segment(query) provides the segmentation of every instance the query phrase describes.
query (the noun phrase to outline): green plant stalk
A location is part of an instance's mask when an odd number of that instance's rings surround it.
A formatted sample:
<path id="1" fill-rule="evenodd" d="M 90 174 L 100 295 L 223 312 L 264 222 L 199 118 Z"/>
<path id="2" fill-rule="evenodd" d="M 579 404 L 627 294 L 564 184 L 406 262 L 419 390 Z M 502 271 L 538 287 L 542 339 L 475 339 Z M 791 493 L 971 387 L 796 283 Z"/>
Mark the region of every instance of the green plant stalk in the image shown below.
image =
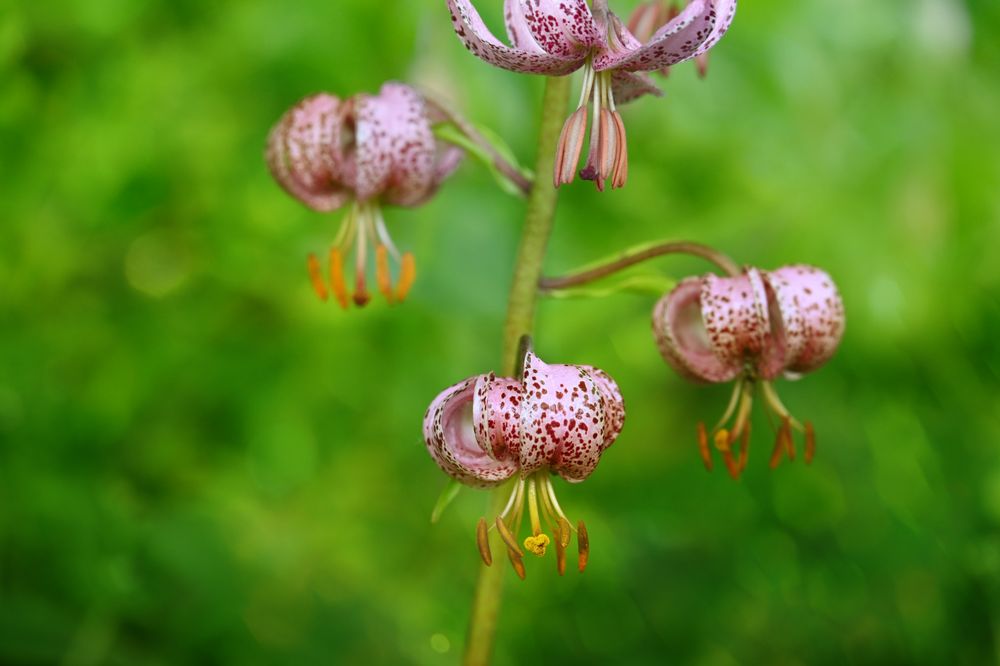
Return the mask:
<path id="1" fill-rule="evenodd" d="M 522 335 L 532 335 L 538 298 L 538 285 L 554 219 L 557 196 L 551 177 L 556 149 L 569 99 L 569 77 L 546 78 L 535 171 L 536 179 L 528 199 L 524 226 L 516 259 L 503 334 L 502 368 L 504 376 L 515 376 L 519 341 Z M 472 607 L 464 660 L 465 666 L 483 666 L 491 662 L 501 601 L 503 577 L 506 569 L 501 557 L 493 565 L 481 567 Z M 509 484 L 504 484 L 493 491 L 490 500 L 490 515 L 496 515 L 502 510 L 510 491 Z M 491 548 L 498 553 L 505 553 L 495 529 L 491 535 Z"/>

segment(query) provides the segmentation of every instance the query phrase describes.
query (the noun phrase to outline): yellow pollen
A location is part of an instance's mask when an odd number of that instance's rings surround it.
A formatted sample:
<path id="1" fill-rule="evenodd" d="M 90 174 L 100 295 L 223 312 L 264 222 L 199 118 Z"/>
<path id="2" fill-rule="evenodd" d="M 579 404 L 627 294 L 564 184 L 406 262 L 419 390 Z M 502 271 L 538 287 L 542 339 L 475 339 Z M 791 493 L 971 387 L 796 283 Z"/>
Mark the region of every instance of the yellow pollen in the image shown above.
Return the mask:
<path id="1" fill-rule="evenodd" d="M 724 452 L 730 450 L 730 434 L 728 430 L 722 427 L 714 436 L 714 442 L 717 449 Z"/>
<path id="2" fill-rule="evenodd" d="M 544 555 L 550 542 L 550 538 L 546 534 L 542 533 L 537 535 L 525 538 L 523 544 L 526 550 L 540 557 Z"/>

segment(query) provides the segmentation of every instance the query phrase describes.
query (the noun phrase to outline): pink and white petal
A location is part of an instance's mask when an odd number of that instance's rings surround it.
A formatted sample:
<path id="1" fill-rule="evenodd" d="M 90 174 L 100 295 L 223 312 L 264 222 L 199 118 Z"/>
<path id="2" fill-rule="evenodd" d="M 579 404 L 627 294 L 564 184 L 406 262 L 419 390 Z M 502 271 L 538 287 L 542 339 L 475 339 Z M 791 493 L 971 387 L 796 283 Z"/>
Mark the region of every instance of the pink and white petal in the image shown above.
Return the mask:
<path id="1" fill-rule="evenodd" d="M 425 443 L 432 458 L 444 472 L 461 483 L 475 487 L 488 487 L 497 485 L 512 476 L 518 469 L 515 461 L 497 461 L 490 458 L 477 442 L 473 425 L 473 403 L 478 375 L 454 385 L 443 391 L 433 400 L 424 417 L 423 432 Z"/>
<path id="2" fill-rule="evenodd" d="M 775 294 L 788 337 L 788 350 L 785 369 L 799 373 L 815 370 L 831 358 L 839 345 L 845 329 L 845 312 L 842 299 L 833 281 L 827 273 L 815 267 L 804 265 L 792 265 L 770 272 L 766 277 Z"/>
<path id="3" fill-rule="evenodd" d="M 532 53 L 546 53 L 535 40 L 528 26 L 522 0 L 504 0 L 505 23 L 508 37 L 513 48 Z"/>
<path id="4" fill-rule="evenodd" d="M 737 0 L 714 0 L 714 7 L 716 18 L 715 24 L 709 36 L 698 48 L 693 56 L 699 56 L 705 53 L 715 45 L 724 35 L 727 31 L 735 15 Z"/>
<path id="5" fill-rule="evenodd" d="M 525 394 L 521 414 L 521 448 L 519 454 L 522 474 L 547 466 L 571 482 L 583 480 L 595 467 L 604 448 L 606 416 L 600 389 L 592 377 L 579 366 L 546 364 L 529 352 L 525 357 L 523 380 Z"/>
<path id="6" fill-rule="evenodd" d="M 758 358 L 764 351 L 770 339 L 770 323 L 767 307 L 767 295 L 760 272 L 751 267 L 744 274 L 734 277 L 720 277 L 710 274 L 705 276 L 701 290 L 701 309 L 705 327 L 714 355 L 726 366 L 742 365 L 749 358 Z"/>
<path id="7" fill-rule="evenodd" d="M 628 72 L 617 70 L 612 72 L 612 91 L 616 104 L 624 104 L 647 94 L 651 94 L 658 97 L 663 95 L 662 91 L 655 85 L 650 76 L 642 72 Z"/>
<path id="8" fill-rule="evenodd" d="M 570 58 L 562 56 L 508 47 L 500 42 L 485 25 L 470 0 L 447 0 L 455 32 L 469 51 L 489 64 L 511 71 L 556 76 L 569 74 L 583 65 L 586 54 Z"/>
<path id="9" fill-rule="evenodd" d="M 460 166 L 465 154 L 463 150 L 455 146 L 439 144 L 435 165 L 434 182 L 435 188 L 446 179 Z"/>
<path id="10" fill-rule="evenodd" d="M 586 0 L 520 0 L 523 16 L 528 29 L 536 44 L 549 54 L 570 58 L 586 55 L 593 49 L 605 46 L 602 32 L 595 21 Z"/>
<path id="11" fill-rule="evenodd" d="M 473 406 L 473 424 L 476 438 L 481 448 L 492 458 L 499 461 L 516 460 L 520 444 L 520 412 L 523 396 L 523 387 L 517 380 L 506 378 L 498 378 L 493 374 L 479 376 L 475 388 L 475 398 Z"/>
<path id="12" fill-rule="evenodd" d="M 715 23 L 715 14 L 712 0 L 693 0 L 680 14 L 658 30 L 648 42 L 640 48 L 624 53 L 616 53 L 607 50 L 601 53 L 594 61 L 595 70 L 619 69 L 627 71 L 654 71 L 677 63 L 694 56 L 698 48 L 710 35 Z"/>
<path id="13" fill-rule="evenodd" d="M 743 370 L 742 361 L 725 360 L 716 355 L 703 317 L 701 297 L 705 277 L 695 277 L 683 280 L 671 292 L 660 299 L 654 308 L 652 326 L 657 345 L 664 359 L 681 375 L 690 380 L 716 383 L 729 381 L 737 377 Z"/>
<path id="14" fill-rule="evenodd" d="M 358 95 L 357 99 L 356 148 L 357 183 L 356 192 L 359 202 L 381 195 L 388 202 L 396 205 L 410 206 L 424 198 L 434 182 L 435 140 L 427 117 L 423 98 L 413 88 L 397 83 L 386 83 L 377 96 Z"/>
<path id="15" fill-rule="evenodd" d="M 309 207 L 324 212 L 338 208 L 350 198 L 350 194 L 331 170 L 332 162 L 326 153 L 339 132 L 339 113 L 340 101 L 332 95 L 321 93 L 303 99 L 294 107 L 285 113 L 269 134 L 266 152 L 266 160 L 273 177 L 290 194 Z"/>
<path id="16" fill-rule="evenodd" d="M 624 401 L 619 387 L 612 377 L 601 369 L 585 365 L 580 367 L 590 375 L 597 385 L 603 402 L 605 414 L 605 424 L 604 439 L 602 450 L 608 448 L 616 440 L 624 425 L 625 413 Z"/>

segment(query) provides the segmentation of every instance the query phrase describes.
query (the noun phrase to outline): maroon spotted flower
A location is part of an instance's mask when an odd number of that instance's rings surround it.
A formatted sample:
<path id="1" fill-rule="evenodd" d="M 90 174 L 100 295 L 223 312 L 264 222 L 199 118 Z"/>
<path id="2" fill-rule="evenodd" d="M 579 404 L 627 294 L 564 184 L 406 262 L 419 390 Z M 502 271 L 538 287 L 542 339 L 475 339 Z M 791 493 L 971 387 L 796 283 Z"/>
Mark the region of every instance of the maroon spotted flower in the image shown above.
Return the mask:
<path id="1" fill-rule="evenodd" d="M 558 146 L 553 176 L 556 187 L 574 180 L 588 122 L 588 107 L 592 107 L 589 153 L 580 177 L 594 181 L 600 191 L 608 180 L 614 189 L 626 183 L 628 166 L 625 127 L 616 106 L 646 94 L 661 94 L 645 72 L 655 71 L 705 53 L 724 35 L 735 13 L 736 0 L 692 0 L 685 9 L 639 39 L 608 7 L 607 0 L 594 0 L 592 9 L 585 0 L 504 0 L 506 27 L 511 46 L 504 45 L 486 26 L 470 0 L 447 0 L 456 33 L 473 54 L 492 65 L 512 71 L 560 77 L 583 68 L 583 85 L 577 109 L 565 122 Z"/>
<path id="2" fill-rule="evenodd" d="M 527 505 L 532 534 L 523 541 L 523 548 L 541 557 L 552 540 L 543 530 L 543 519 L 552 533 L 557 553 L 557 567 L 561 575 L 565 570 L 565 552 L 572 531 L 577 531 L 580 571 L 585 567 L 590 547 L 582 520 L 574 530 L 560 506 L 550 477 L 555 474 L 572 483 L 581 482 L 593 472 L 603 452 L 615 441 L 623 426 L 625 410 L 618 386 L 604 371 L 588 366 L 546 364 L 530 351 L 525 354 L 521 379 L 497 377 L 493 373 L 474 376 L 443 391 L 433 400 L 425 415 L 423 429 L 425 442 L 432 458 L 448 475 L 466 485 L 481 488 L 496 486 L 516 476 L 508 504 L 490 525 L 482 518 L 477 529 L 480 552 L 487 565 L 493 563 L 486 533 L 496 527 L 505 542 L 510 560 L 518 574 L 524 578 L 523 550 L 516 540 Z"/>
<path id="3" fill-rule="evenodd" d="M 794 460 L 793 430 L 805 433 L 805 457 L 808 464 L 814 455 L 815 439 L 812 424 L 797 421 L 781 402 L 771 382 L 782 374 L 792 379 L 818 368 L 834 354 L 844 332 L 845 316 L 842 300 L 830 276 L 812 266 L 792 265 L 768 273 L 750 267 L 741 275 L 729 278 L 712 275 L 686 279 L 657 303 L 653 315 L 653 329 L 661 354 L 672 367 L 688 379 L 705 382 L 735 382 L 732 398 L 722 418 L 710 434 L 699 422 L 699 446 L 707 468 L 712 469 L 709 438 L 722 453 L 730 472 L 736 479 L 745 467 L 750 435 L 750 417 L 754 388 L 759 384 L 768 411 L 777 420 L 777 434 L 770 465 L 775 468 L 784 454 Z M 733 448 L 738 442 L 742 450 L 737 454 Z"/>
<path id="4" fill-rule="evenodd" d="M 420 94 L 404 84 L 386 83 L 378 95 L 358 94 L 344 101 L 325 92 L 309 96 L 285 113 L 269 134 L 266 157 L 272 175 L 288 193 L 313 210 L 327 212 L 352 204 L 330 251 L 329 292 L 317 256 L 309 255 L 308 266 L 314 288 L 321 299 L 326 301 L 331 290 L 342 307 L 348 307 L 348 291 L 343 274 L 343 262 L 354 246 L 355 269 L 353 302 L 361 307 L 371 299 L 366 286 L 366 265 L 370 246 L 374 248 L 378 288 L 389 302 L 404 300 L 416 274 L 412 254 L 401 254 L 389 235 L 381 211 L 381 204 L 412 207 L 425 202 L 461 161 L 462 151 L 435 140 L 430 124 L 439 120 Z M 397 264 L 398 283 L 392 286 L 390 259 Z"/>

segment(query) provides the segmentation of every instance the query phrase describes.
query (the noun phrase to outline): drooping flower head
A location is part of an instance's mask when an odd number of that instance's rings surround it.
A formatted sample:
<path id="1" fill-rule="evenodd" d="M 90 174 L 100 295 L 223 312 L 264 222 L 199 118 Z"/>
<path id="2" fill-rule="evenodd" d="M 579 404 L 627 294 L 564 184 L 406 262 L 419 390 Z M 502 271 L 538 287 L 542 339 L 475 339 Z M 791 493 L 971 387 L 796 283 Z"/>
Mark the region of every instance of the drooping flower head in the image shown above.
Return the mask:
<path id="1" fill-rule="evenodd" d="M 843 334 L 845 323 L 844 305 L 832 280 L 825 272 L 811 266 L 794 265 L 767 272 L 748 267 L 742 275 L 727 277 L 709 275 L 686 279 L 657 303 L 653 313 L 653 331 L 662 356 L 679 373 L 690 380 L 715 383 L 735 381 L 732 397 L 723 417 L 710 433 L 699 423 L 699 446 L 707 468 L 712 469 L 709 436 L 723 455 L 730 473 L 737 478 L 745 467 L 750 435 L 750 417 L 754 388 L 759 383 L 766 406 L 777 422 L 777 433 L 770 466 L 776 467 L 783 455 L 795 459 L 792 429 L 805 433 L 805 462 L 811 462 L 815 448 L 815 437 L 811 423 L 802 424 L 786 410 L 771 382 L 782 374 L 792 378 L 817 369 L 834 354 Z M 736 442 L 742 445 L 738 457 L 733 453 Z"/>
<path id="2" fill-rule="evenodd" d="M 565 122 L 558 146 L 553 177 L 556 186 L 573 181 L 581 152 L 588 119 L 588 107 L 592 107 L 589 152 L 581 177 L 593 181 L 601 191 L 609 179 L 613 189 L 625 185 L 628 166 L 625 127 L 616 106 L 646 94 L 661 94 L 645 72 L 656 71 L 707 52 L 726 32 L 735 12 L 736 0 L 692 0 L 685 9 L 640 40 L 608 7 L 607 0 L 593 0 L 592 9 L 585 0 L 504 0 L 507 33 L 512 46 L 504 45 L 486 26 L 470 0 L 447 0 L 456 33 L 473 54 L 491 64 L 512 71 L 560 77 L 583 68 L 583 85 L 577 109 Z"/>
<path id="3" fill-rule="evenodd" d="M 524 357 L 521 378 L 498 377 L 492 373 L 474 376 L 441 392 L 432 402 L 425 415 L 423 429 L 425 442 L 432 458 L 448 475 L 464 484 L 480 488 L 495 486 L 516 477 L 507 507 L 489 524 L 481 518 L 476 535 L 485 564 L 492 564 L 487 532 L 496 528 L 506 545 L 509 559 L 520 577 L 524 578 L 523 551 L 517 539 L 526 504 L 532 533 L 523 542 L 523 548 L 541 557 L 554 539 L 559 573 L 565 573 L 565 553 L 572 530 L 577 532 L 580 571 L 585 568 L 590 549 L 585 526 L 581 520 L 574 530 L 560 506 L 550 478 L 553 473 L 572 483 L 584 481 L 594 470 L 603 452 L 615 441 L 623 426 L 625 411 L 618 385 L 603 371 L 589 366 L 545 364 L 529 350 Z M 543 520 L 553 535 L 552 540 L 544 531 Z"/>
<path id="4" fill-rule="evenodd" d="M 352 300 L 361 307 L 371 299 L 366 284 L 366 264 L 370 247 L 374 247 L 378 288 L 389 302 L 403 300 L 416 275 L 412 254 L 399 252 L 388 233 L 381 211 L 381 204 L 412 207 L 425 202 L 461 161 L 462 151 L 436 142 L 431 127 L 435 115 L 418 92 L 401 83 L 386 83 L 378 95 L 359 94 L 345 100 L 323 92 L 305 98 L 283 115 L 268 136 L 266 161 L 274 178 L 289 194 L 313 210 L 329 212 L 351 204 L 330 251 L 329 292 L 316 255 L 309 255 L 308 266 L 312 283 L 320 299 L 327 300 L 330 290 L 343 308 L 348 306 L 348 291 L 343 274 L 344 260 L 354 246 L 355 276 Z M 397 264 L 398 282 L 393 289 L 389 258 Z"/>

